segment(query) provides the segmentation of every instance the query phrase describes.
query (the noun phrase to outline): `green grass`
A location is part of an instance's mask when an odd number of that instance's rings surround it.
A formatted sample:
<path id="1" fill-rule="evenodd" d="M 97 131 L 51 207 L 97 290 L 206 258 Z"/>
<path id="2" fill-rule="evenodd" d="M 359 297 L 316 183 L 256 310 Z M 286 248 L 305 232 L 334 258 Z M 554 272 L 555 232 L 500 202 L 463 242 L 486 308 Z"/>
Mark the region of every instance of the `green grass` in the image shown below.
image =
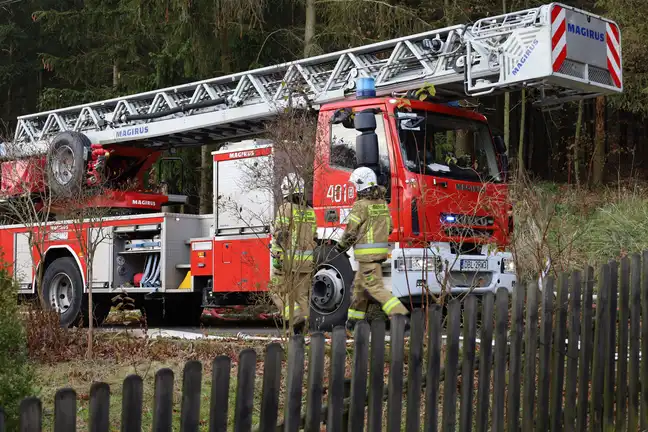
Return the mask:
<path id="1" fill-rule="evenodd" d="M 579 190 L 550 183 L 541 183 L 533 185 L 516 186 L 513 193 L 515 224 L 513 247 L 517 255 L 521 274 L 526 277 L 537 274 L 538 270 L 544 267 L 546 258 L 550 256 L 556 272 L 583 269 L 588 265 L 596 266 L 611 260 L 617 260 L 631 254 L 648 250 L 648 191 L 639 185 L 604 189 L 595 191 Z"/>
<path id="2" fill-rule="evenodd" d="M 37 394 L 41 399 L 44 409 L 44 428 L 49 431 L 53 423 L 54 397 L 57 390 L 64 387 L 74 388 L 77 393 L 77 424 L 79 430 L 88 430 L 90 385 L 94 382 L 104 382 L 110 385 L 111 392 L 110 413 L 110 430 L 120 430 L 122 407 L 122 385 L 124 378 L 133 373 L 139 374 L 143 379 L 143 430 L 151 430 L 152 423 L 155 373 L 159 369 L 168 367 L 174 371 L 174 430 L 179 430 L 182 384 L 182 373 L 185 360 L 171 359 L 163 362 L 142 360 L 129 365 L 119 364 L 112 360 L 100 360 L 91 362 L 79 360 L 49 365 L 37 365 Z M 203 362 L 203 375 L 201 393 L 200 430 L 208 430 L 209 406 L 211 395 L 211 365 L 207 362 Z M 229 395 L 229 427 L 233 427 L 233 416 L 236 386 L 236 366 L 233 362 Z M 258 423 L 262 379 L 257 379 L 255 383 L 254 424 Z M 262 376 L 262 363 L 258 363 L 257 377 Z"/>

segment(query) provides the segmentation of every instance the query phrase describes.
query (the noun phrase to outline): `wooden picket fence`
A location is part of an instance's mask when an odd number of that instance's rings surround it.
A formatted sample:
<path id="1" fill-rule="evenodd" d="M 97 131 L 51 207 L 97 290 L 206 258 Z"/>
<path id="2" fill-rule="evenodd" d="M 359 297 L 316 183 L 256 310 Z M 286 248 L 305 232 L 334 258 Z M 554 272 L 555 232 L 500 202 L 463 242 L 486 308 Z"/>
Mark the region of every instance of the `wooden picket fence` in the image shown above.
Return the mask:
<path id="1" fill-rule="evenodd" d="M 401 315 L 393 318 L 387 343 L 385 322 L 360 323 L 355 330 L 350 377 L 346 376 L 347 345 L 345 329 L 337 328 L 332 332 L 328 377 L 325 373 L 326 343 L 324 334 L 314 333 L 307 344 L 302 336 L 291 337 L 284 369 L 284 347 L 274 342 L 266 346 L 262 377 L 257 377 L 257 353 L 251 348 L 239 352 L 233 418 L 228 418 L 231 360 L 226 356 L 217 357 L 213 362 L 208 424 L 200 423 L 202 364 L 192 360 L 184 366 L 180 412 L 180 431 L 226 431 L 231 423 L 234 431 L 321 431 L 324 424 L 327 431 L 451 431 L 573 431 L 646 430 L 648 426 L 648 389 L 641 384 L 648 382 L 648 362 L 640 363 L 640 352 L 648 352 L 648 320 L 640 318 L 648 315 L 648 252 L 602 266 L 595 276 L 593 269 L 546 279 L 543 291 L 534 284 L 515 290 L 512 297 L 504 290 L 478 298 L 472 295 L 449 301 L 445 315 L 439 305 L 412 312 L 410 336 L 405 337 L 405 320 Z M 153 406 L 153 431 L 172 430 L 174 374 L 169 368 L 156 373 Z M 121 431 L 142 430 L 143 380 L 133 374 L 124 380 L 121 419 Z M 98 432 L 109 431 L 110 387 L 104 383 L 93 383 L 89 403 L 89 429 Z M 54 404 L 54 432 L 76 431 L 77 397 L 73 389 L 62 389 L 56 394 Z M 26 432 L 42 430 L 42 404 L 38 398 L 27 398 L 21 404 L 20 430 Z M 257 378 L 263 382 L 259 403 L 255 405 L 254 391 Z M 282 416 L 279 412 L 280 401 L 284 406 Z M 385 367 L 390 371 L 385 384 Z M 282 375 L 287 379 L 282 389 Z"/>

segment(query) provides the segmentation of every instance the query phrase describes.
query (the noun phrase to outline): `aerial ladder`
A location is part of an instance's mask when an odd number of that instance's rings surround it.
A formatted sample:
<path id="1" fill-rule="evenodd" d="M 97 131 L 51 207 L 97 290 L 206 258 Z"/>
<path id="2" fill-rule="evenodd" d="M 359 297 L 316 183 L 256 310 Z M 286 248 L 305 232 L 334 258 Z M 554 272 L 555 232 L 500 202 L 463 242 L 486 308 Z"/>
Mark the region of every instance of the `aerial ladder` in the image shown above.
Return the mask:
<path id="1" fill-rule="evenodd" d="M 454 99 L 491 95 L 528 87 L 540 89 L 542 95 L 537 103 L 547 106 L 588 97 L 622 92 L 620 37 L 618 26 L 610 20 L 556 3 L 482 19 L 471 25 L 458 25 L 277 65 L 148 92 L 18 117 L 14 141 L 18 144 L 25 144 L 31 151 L 46 150 L 48 142 L 59 132 L 71 130 L 84 133 L 93 144 L 125 143 L 135 141 L 152 146 L 167 144 L 176 146 L 201 145 L 207 141 L 229 140 L 261 132 L 261 122 L 275 115 L 277 109 L 295 89 L 300 89 L 301 97 L 316 105 L 339 101 L 353 95 L 356 78 L 373 76 L 378 96 L 402 92 L 433 84 L 439 97 Z M 578 28 L 583 35 L 574 33 L 571 28 Z"/>

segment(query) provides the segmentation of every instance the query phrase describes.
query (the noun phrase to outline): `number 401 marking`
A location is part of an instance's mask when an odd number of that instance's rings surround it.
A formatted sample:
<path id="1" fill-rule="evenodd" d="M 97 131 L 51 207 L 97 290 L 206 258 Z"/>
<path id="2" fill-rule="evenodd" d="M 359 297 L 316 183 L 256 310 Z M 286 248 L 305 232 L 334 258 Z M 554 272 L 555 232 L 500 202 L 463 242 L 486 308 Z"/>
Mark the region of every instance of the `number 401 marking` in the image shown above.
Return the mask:
<path id="1" fill-rule="evenodd" d="M 330 185 L 328 188 L 326 197 L 333 202 L 337 203 L 346 202 L 354 198 L 355 191 L 353 187 L 346 184 L 342 185 Z"/>

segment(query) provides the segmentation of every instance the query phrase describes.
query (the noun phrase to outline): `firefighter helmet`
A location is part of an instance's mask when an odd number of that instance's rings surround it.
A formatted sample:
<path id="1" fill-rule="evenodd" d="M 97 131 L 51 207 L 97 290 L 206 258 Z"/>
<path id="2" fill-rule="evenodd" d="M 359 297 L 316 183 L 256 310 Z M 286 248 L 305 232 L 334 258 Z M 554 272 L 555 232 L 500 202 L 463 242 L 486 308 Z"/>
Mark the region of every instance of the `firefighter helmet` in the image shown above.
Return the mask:
<path id="1" fill-rule="evenodd" d="M 368 189 L 372 187 L 377 186 L 377 177 L 374 171 L 367 167 L 360 167 L 353 171 L 349 179 L 349 181 L 355 185 L 358 192 Z"/>
<path id="2" fill-rule="evenodd" d="M 294 173 L 290 173 L 283 178 L 281 185 L 281 191 L 284 198 L 292 194 L 305 194 L 305 183 L 303 178 L 298 175 Z"/>

